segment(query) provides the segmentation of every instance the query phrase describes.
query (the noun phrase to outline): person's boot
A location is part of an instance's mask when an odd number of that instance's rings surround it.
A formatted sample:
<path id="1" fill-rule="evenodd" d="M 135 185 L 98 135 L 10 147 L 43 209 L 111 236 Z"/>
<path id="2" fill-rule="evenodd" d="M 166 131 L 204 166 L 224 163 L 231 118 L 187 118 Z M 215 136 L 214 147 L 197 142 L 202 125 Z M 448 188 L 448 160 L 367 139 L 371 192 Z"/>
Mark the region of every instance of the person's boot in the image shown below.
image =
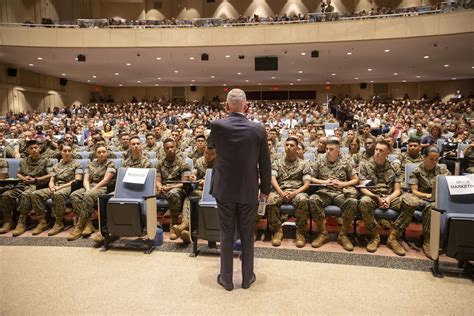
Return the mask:
<path id="1" fill-rule="evenodd" d="M 330 241 L 329 238 L 328 232 L 326 228 L 326 221 L 324 218 L 323 220 L 317 221 L 317 227 L 320 233 L 313 241 L 310 245 L 314 248 L 318 248 L 322 246 Z"/>
<path id="2" fill-rule="evenodd" d="M 33 229 L 32 234 L 33 235 L 35 236 L 40 234 L 44 231 L 47 230 L 48 226 L 47 222 L 45 218 L 45 214 L 41 214 L 40 216 L 39 214 L 39 222 L 35 228 Z"/>
<path id="3" fill-rule="evenodd" d="M 350 225 L 352 221 L 345 218 L 343 220 L 341 217 L 342 221 L 342 227 L 340 233 L 338 234 L 337 243 L 341 245 L 345 251 L 353 251 L 354 248 L 352 243 L 348 237 L 348 230 Z"/>
<path id="4" fill-rule="evenodd" d="M 67 236 L 67 240 L 70 241 L 72 241 L 78 239 L 82 236 L 82 233 L 87 223 L 87 218 L 80 216 L 78 221 L 72 232 Z"/>
<path id="5" fill-rule="evenodd" d="M 432 257 L 430 251 L 430 241 L 425 238 L 425 240 L 423 242 L 423 251 L 426 257 L 430 259 L 432 259 Z"/>
<path id="6" fill-rule="evenodd" d="M 296 247 L 300 248 L 304 247 L 306 242 L 305 235 L 305 231 L 304 227 L 298 227 L 296 231 Z"/>
<path id="7" fill-rule="evenodd" d="M 186 243 L 187 244 L 191 242 L 191 235 L 189 230 L 182 230 L 180 236 L 181 240 L 182 238 L 183 243 Z"/>
<path id="8" fill-rule="evenodd" d="M 55 223 L 51 230 L 49 230 L 48 235 L 49 236 L 53 236 L 63 231 L 64 227 L 63 219 L 63 215 L 60 215 L 56 214 L 55 217 L 56 215 Z"/>
<path id="9" fill-rule="evenodd" d="M 15 236 L 19 236 L 23 234 L 26 230 L 26 225 L 27 215 L 25 214 L 20 214 L 18 222 L 16 228 L 12 231 L 12 235 Z"/>
<path id="10" fill-rule="evenodd" d="M 86 225 L 84 229 L 81 234 L 83 238 L 84 237 L 86 238 L 88 237 L 95 232 L 95 229 L 91 222 L 91 220 L 88 220 Z"/>
<path id="11" fill-rule="evenodd" d="M 378 232 L 374 232 L 372 235 L 372 238 L 369 242 L 366 247 L 367 251 L 372 253 L 377 251 L 378 248 L 380 244 L 380 236 Z"/>
<path id="12" fill-rule="evenodd" d="M 274 233 L 272 237 L 272 245 L 276 247 L 280 246 L 282 242 L 283 236 L 283 231 L 281 227 L 282 226 L 276 226 L 278 227 L 274 227 Z"/>
<path id="13" fill-rule="evenodd" d="M 92 237 L 92 241 L 93 240 L 97 243 L 102 243 L 104 240 L 104 238 L 100 231 Z"/>
<path id="14" fill-rule="evenodd" d="M 394 253 L 400 256 L 405 256 L 406 254 L 406 252 L 402 245 L 399 242 L 397 238 L 398 236 L 398 231 L 394 229 L 393 229 L 390 234 L 387 240 L 387 244 L 388 248 L 392 249 Z"/>
<path id="15" fill-rule="evenodd" d="M 176 233 L 173 228 L 173 226 L 177 225 L 178 221 L 178 217 L 177 216 L 173 216 L 171 217 L 170 226 L 170 235 L 169 239 L 171 240 L 175 240 L 178 239 L 178 235 Z"/>
<path id="16" fill-rule="evenodd" d="M 380 219 L 378 222 L 379 224 L 382 228 L 387 230 L 392 229 L 392 223 L 389 221 L 385 219 Z"/>
<path id="17" fill-rule="evenodd" d="M 3 213 L 3 217 L 4 221 L 3 225 L 0 229 L 0 234 L 4 234 L 9 232 L 12 228 L 13 224 L 12 219 L 10 212 L 5 212 L 7 213 Z"/>
<path id="18" fill-rule="evenodd" d="M 172 229 L 173 233 L 174 232 L 177 237 L 181 237 L 181 235 L 182 231 L 187 230 L 189 230 L 189 221 L 188 219 L 184 219 L 181 223 L 180 225 L 174 225 L 171 227 L 170 234 Z"/>

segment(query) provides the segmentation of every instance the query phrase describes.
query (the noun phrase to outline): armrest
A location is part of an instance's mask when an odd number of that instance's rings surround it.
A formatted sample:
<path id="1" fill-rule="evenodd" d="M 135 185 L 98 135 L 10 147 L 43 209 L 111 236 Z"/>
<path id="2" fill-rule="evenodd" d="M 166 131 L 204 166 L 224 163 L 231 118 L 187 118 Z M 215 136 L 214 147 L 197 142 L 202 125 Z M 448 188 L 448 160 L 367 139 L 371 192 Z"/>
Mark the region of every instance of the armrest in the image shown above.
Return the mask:
<path id="1" fill-rule="evenodd" d="M 446 210 L 444 210 L 434 207 L 431 208 L 433 209 L 431 210 L 436 211 L 442 214 L 446 212 Z"/>
<path id="2" fill-rule="evenodd" d="M 162 195 L 160 194 L 154 194 L 156 195 L 144 196 L 143 195 L 143 199 L 146 200 L 153 198 L 158 198 Z"/>

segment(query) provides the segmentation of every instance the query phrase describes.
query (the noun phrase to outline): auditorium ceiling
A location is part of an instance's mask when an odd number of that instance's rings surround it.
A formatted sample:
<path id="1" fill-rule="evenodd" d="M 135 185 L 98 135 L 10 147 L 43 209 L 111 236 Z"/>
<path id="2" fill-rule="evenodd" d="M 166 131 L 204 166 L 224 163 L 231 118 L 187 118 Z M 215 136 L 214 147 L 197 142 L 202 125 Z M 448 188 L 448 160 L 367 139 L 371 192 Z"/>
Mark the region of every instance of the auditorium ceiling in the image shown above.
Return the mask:
<path id="1" fill-rule="evenodd" d="M 359 41 L 340 43 L 327 43 L 292 45 L 256 46 L 240 46 L 197 48 L 88 48 L 90 49 L 0 47 L 0 62 L 36 72 L 70 80 L 106 86 L 211 86 L 280 85 L 336 84 L 349 83 L 408 82 L 442 80 L 454 80 L 474 78 L 474 32 L 456 35 L 375 41 Z M 259 56 L 278 56 L 278 71 L 255 71 L 254 59 Z M 87 56 L 84 63 L 76 60 L 78 53 Z M 209 61 L 202 61 L 200 56 L 205 53 L 209 56 Z M 319 58 L 312 58 L 311 52 L 315 50 L 319 52 Z"/>

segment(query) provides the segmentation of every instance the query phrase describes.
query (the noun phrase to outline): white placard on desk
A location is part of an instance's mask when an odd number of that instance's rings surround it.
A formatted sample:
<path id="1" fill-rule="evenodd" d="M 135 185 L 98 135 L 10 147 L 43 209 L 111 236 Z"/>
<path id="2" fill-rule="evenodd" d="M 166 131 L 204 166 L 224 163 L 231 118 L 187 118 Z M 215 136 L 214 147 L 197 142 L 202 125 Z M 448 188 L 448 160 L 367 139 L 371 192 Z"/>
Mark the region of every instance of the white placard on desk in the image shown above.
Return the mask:
<path id="1" fill-rule="evenodd" d="M 470 176 L 450 176 L 446 177 L 447 182 L 448 186 L 449 192 L 452 195 L 458 195 L 473 194 L 474 192 L 474 178 L 471 174 Z"/>
<path id="2" fill-rule="evenodd" d="M 126 174 L 125 175 L 123 179 L 124 184 L 125 183 L 144 184 L 146 180 L 146 178 L 148 174 L 148 169 L 138 168 L 127 168 Z"/>

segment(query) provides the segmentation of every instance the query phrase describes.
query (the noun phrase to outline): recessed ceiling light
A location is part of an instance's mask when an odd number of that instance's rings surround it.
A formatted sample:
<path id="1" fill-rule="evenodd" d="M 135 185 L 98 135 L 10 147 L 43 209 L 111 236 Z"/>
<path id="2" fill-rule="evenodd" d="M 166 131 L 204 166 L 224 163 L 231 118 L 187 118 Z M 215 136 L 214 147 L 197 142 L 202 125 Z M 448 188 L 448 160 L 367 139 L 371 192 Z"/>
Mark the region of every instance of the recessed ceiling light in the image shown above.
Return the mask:
<path id="1" fill-rule="evenodd" d="M 249 82 L 248 78 L 246 81 L 245 79 L 245 82 Z"/>
<path id="2" fill-rule="evenodd" d="M 353 79 L 357 80 L 360 78 L 356 77 Z"/>
<path id="3" fill-rule="evenodd" d="M 157 57 L 156 60 L 162 60 L 162 58 L 161 57 Z"/>
<path id="4" fill-rule="evenodd" d="M 88 80 L 86 81 L 90 83 L 91 81 L 92 80 Z"/>
<path id="5" fill-rule="evenodd" d="M 372 68 L 368 68 L 368 70 L 369 72 L 373 70 Z"/>
<path id="6" fill-rule="evenodd" d="M 388 53 L 389 51 L 390 53 L 390 49 L 385 49 L 384 52 Z"/>
<path id="7" fill-rule="evenodd" d="M 261 83 L 258 83 L 258 85 L 261 85 Z"/>
<path id="8" fill-rule="evenodd" d="M 291 86 L 295 84 L 291 83 L 290 83 Z"/>
<path id="9" fill-rule="evenodd" d="M 307 54 L 304 52 L 302 52 L 301 55 L 304 56 Z"/>
<path id="10" fill-rule="evenodd" d="M 174 73 L 179 73 L 179 71 L 178 70 L 174 70 Z"/>
<path id="11" fill-rule="evenodd" d="M 191 79 L 191 82 L 195 82 L 194 78 L 192 81 Z"/>
<path id="12" fill-rule="evenodd" d="M 28 66 L 33 67 L 35 65 L 31 63 L 29 64 L 28 65 Z"/>
<path id="13" fill-rule="evenodd" d="M 141 81 L 139 80 L 137 80 L 137 83 L 141 83 Z"/>
<path id="14" fill-rule="evenodd" d="M 98 77 L 95 75 L 93 75 L 92 78 L 94 78 L 94 79 Z"/>
<path id="15" fill-rule="evenodd" d="M 216 77 L 213 75 L 211 75 L 212 80 L 214 78 Z"/>
<path id="16" fill-rule="evenodd" d="M 273 76 L 274 77 L 270 77 L 273 79 L 277 78 Z"/>
<path id="17" fill-rule="evenodd" d="M 398 73 L 395 72 L 394 75 L 397 76 L 398 76 Z"/>
<path id="18" fill-rule="evenodd" d="M 237 75 L 241 75 L 241 72 L 238 72 Z"/>
<path id="19" fill-rule="evenodd" d="M 333 76 L 334 76 L 337 74 L 335 73 L 330 74 Z"/>
<path id="20" fill-rule="evenodd" d="M 119 84 L 119 86 L 123 86 L 123 84 Z"/>
<path id="21" fill-rule="evenodd" d="M 328 82 L 327 80 L 326 84 L 330 84 L 329 80 Z"/>
<path id="22" fill-rule="evenodd" d="M 159 86 L 159 84 L 155 84 L 155 86 Z"/>
<path id="23" fill-rule="evenodd" d="M 450 66 L 448 65 L 450 64 L 445 64 L 444 66 L 445 68 Z"/>
<path id="24" fill-rule="evenodd" d="M 301 81 L 300 77 L 299 79 L 298 77 L 297 81 Z"/>
<path id="25" fill-rule="evenodd" d="M 304 72 L 301 70 L 299 70 L 298 73 L 300 73 L 300 74 Z"/>
<path id="26" fill-rule="evenodd" d="M 369 81 L 372 83 L 375 81 L 373 80 Z"/>
<path id="27" fill-rule="evenodd" d="M 66 74 L 64 73 L 62 73 L 62 76 L 66 76 Z"/>
<path id="28" fill-rule="evenodd" d="M 156 79 L 160 80 L 163 78 L 159 77 Z"/>
<path id="29" fill-rule="evenodd" d="M 41 57 L 37 57 L 37 60 L 43 60 L 43 58 Z"/>
<path id="30" fill-rule="evenodd" d="M 196 58 L 192 57 L 189 57 L 190 60 L 194 60 Z"/>
<path id="31" fill-rule="evenodd" d="M 225 55 L 226 58 L 230 58 L 232 56 L 228 55 Z"/>
<path id="32" fill-rule="evenodd" d="M 402 82 L 406 82 L 406 80 L 402 80 Z"/>
<path id="33" fill-rule="evenodd" d="M 458 78 L 451 78 L 452 80 L 456 80 Z"/>
<path id="34" fill-rule="evenodd" d="M 225 84 L 224 82 L 223 86 L 227 86 L 226 82 Z"/>
<path id="35" fill-rule="evenodd" d="M 118 76 L 119 74 L 120 73 L 115 73 L 115 76 Z"/>
<path id="36" fill-rule="evenodd" d="M 189 86 L 193 86 L 192 82 L 190 85 L 189 83 Z"/>
<path id="37" fill-rule="evenodd" d="M 126 63 L 126 66 L 131 66 L 131 63 Z"/>
<path id="38" fill-rule="evenodd" d="M 423 57 L 425 58 L 423 59 L 427 59 L 431 57 L 427 55 Z"/>
<path id="39" fill-rule="evenodd" d="M 347 52 L 347 55 L 352 55 L 352 52 Z"/>
<path id="40" fill-rule="evenodd" d="M 418 75 L 417 74 L 416 78 L 420 78 L 422 76 Z"/>

